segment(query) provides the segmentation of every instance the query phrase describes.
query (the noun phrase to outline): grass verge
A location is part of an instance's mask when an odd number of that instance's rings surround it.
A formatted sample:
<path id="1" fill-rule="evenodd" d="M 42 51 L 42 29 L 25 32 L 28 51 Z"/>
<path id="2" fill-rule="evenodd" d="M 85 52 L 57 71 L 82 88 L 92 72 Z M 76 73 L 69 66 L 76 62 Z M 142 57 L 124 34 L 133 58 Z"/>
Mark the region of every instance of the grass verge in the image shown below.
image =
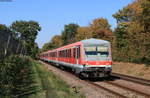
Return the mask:
<path id="1" fill-rule="evenodd" d="M 72 90 L 73 89 L 68 86 L 70 85 L 68 85 L 62 80 L 57 76 L 52 73 L 52 72 L 45 68 L 42 64 L 38 62 L 34 62 L 35 64 L 34 63 L 34 68 L 37 74 L 35 75 L 36 77 L 37 84 L 39 85 L 39 89 L 42 88 L 42 91 L 38 93 L 30 95 L 29 98 L 36 98 L 34 97 L 39 98 L 84 98 L 86 97 L 82 94 L 78 93 L 77 94 Z"/>

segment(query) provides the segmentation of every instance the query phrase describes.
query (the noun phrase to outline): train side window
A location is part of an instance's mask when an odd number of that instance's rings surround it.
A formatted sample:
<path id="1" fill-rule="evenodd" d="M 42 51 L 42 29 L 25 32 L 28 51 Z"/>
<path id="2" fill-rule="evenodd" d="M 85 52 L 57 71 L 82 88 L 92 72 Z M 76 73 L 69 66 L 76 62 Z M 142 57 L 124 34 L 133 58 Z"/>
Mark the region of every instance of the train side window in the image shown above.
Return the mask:
<path id="1" fill-rule="evenodd" d="M 60 57 L 62 57 L 62 51 L 60 51 Z"/>
<path id="2" fill-rule="evenodd" d="M 79 58 L 79 48 L 77 48 L 77 58 Z"/>
<path id="3" fill-rule="evenodd" d="M 68 57 L 68 50 L 66 50 L 66 57 Z"/>
<path id="4" fill-rule="evenodd" d="M 68 57 L 68 52 L 67 54 L 68 51 L 66 49 L 66 57 Z"/>
<path id="5" fill-rule="evenodd" d="M 80 47 L 78 47 L 78 56 L 80 59 Z"/>
<path id="6" fill-rule="evenodd" d="M 63 52 L 63 57 L 65 57 L 64 53 L 64 49 Z"/>
<path id="7" fill-rule="evenodd" d="M 69 57 L 69 53 L 67 48 L 67 59 Z"/>
<path id="8" fill-rule="evenodd" d="M 69 59 L 69 48 L 67 51 L 67 56 Z"/>
<path id="9" fill-rule="evenodd" d="M 61 57 L 63 57 L 63 52 L 61 50 Z"/>
<path id="10" fill-rule="evenodd" d="M 68 58 L 70 58 L 70 52 L 68 48 Z"/>
<path id="11" fill-rule="evenodd" d="M 68 56 L 68 50 L 66 50 L 66 59 Z"/>
<path id="12" fill-rule="evenodd" d="M 69 52 L 69 48 L 67 51 L 67 57 L 69 58 L 70 53 Z"/>
<path id="13" fill-rule="evenodd" d="M 61 57 L 61 51 L 59 51 L 59 57 Z"/>
<path id="14" fill-rule="evenodd" d="M 69 49 L 69 56 L 71 59 L 71 49 Z"/>
<path id="15" fill-rule="evenodd" d="M 77 58 L 80 58 L 80 47 L 76 48 L 77 50 Z"/>
<path id="16" fill-rule="evenodd" d="M 76 55 L 76 49 L 74 47 L 73 52 L 73 56 L 75 59 Z"/>

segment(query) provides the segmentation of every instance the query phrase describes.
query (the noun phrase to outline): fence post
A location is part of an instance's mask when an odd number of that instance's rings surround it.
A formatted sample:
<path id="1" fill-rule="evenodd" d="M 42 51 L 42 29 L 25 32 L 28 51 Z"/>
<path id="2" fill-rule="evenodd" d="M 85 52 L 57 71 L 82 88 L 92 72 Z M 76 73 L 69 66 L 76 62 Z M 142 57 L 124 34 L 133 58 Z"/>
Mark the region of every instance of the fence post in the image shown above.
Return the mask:
<path id="1" fill-rule="evenodd" d="M 11 37 L 11 33 L 8 38 L 5 50 L 4 54 L 4 58 L 7 54 L 7 50 L 10 42 Z"/>

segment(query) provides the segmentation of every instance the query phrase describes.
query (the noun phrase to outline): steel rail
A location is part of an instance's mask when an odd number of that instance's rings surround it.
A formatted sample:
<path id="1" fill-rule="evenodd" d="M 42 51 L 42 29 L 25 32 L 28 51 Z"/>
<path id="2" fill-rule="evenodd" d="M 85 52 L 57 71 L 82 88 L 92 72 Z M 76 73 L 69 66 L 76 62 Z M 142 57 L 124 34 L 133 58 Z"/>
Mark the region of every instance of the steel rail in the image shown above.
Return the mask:
<path id="1" fill-rule="evenodd" d="M 87 82 L 90 84 L 95 86 L 99 88 L 109 92 L 119 97 L 120 98 L 129 98 L 125 96 L 118 93 L 114 91 L 104 87 L 92 82 L 86 81 Z"/>
<path id="2" fill-rule="evenodd" d="M 131 76 L 121 74 L 117 73 L 113 73 L 110 75 L 117 77 L 121 78 L 121 79 L 133 82 L 144 85 L 149 86 L 150 86 L 150 80 L 143 79 Z"/>
<path id="3" fill-rule="evenodd" d="M 137 90 L 135 89 L 130 88 L 119 84 L 108 81 L 105 81 L 105 83 L 113 85 L 121 88 L 124 89 L 134 92 L 143 96 L 146 98 L 150 98 L 150 94 L 145 93 Z"/>

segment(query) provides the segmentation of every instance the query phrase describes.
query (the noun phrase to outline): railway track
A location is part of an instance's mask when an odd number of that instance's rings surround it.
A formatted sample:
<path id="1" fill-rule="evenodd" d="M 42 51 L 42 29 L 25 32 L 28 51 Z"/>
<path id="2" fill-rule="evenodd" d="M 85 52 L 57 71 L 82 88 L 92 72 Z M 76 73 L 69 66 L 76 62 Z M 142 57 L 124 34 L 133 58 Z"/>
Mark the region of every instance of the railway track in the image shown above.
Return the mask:
<path id="1" fill-rule="evenodd" d="M 123 89 L 134 92 L 145 97 L 146 98 L 150 98 L 150 94 L 148 94 L 144 92 L 138 90 L 128 87 L 126 87 L 126 86 L 115 83 L 114 83 L 110 81 L 106 81 L 105 83 L 116 86 Z"/>
<path id="2" fill-rule="evenodd" d="M 94 86 L 95 87 L 96 87 L 100 89 L 104 89 L 103 90 L 112 94 L 116 96 L 115 98 L 117 97 L 118 98 L 130 98 L 127 96 L 122 94 L 118 91 L 115 91 L 109 88 L 102 85 L 101 84 L 101 83 L 105 83 L 109 85 L 113 85 L 115 87 L 120 88 L 126 91 L 130 91 L 142 96 L 144 96 L 141 98 L 150 98 L 150 95 L 146 93 L 133 89 L 129 87 L 126 87 L 122 85 L 115 83 L 114 83 L 110 81 L 103 81 L 99 82 L 99 84 L 96 83 L 88 80 L 83 81 L 85 80 L 80 80 L 78 81 L 85 82 Z M 72 77 L 72 75 L 76 76 L 74 74 L 67 71 L 64 72 L 71 77 Z M 137 82 L 143 85 L 145 84 L 145 81 L 143 84 L 142 81 L 141 82 Z M 119 78 L 122 79 L 127 80 L 127 78 L 126 79 L 122 77 Z M 136 80 L 132 81 L 134 80 L 129 80 L 128 78 L 128 81 L 130 81 L 134 82 Z M 117 75 L 113 73 L 112 75 L 115 76 Z M 49 65 L 51 64 L 45 63 Z M 61 71 L 63 70 L 58 69 Z M 119 77 L 118 75 L 117 77 Z M 144 79 L 140 79 L 142 80 Z"/>
<path id="3" fill-rule="evenodd" d="M 125 80 L 133 82 L 144 85 L 149 86 L 150 86 L 150 80 L 143 79 L 131 76 L 121 74 L 117 73 L 112 73 L 111 75 L 119 78 Z"/>
<path id="4" fill-rule="evenodd" d="M 115 95 L 120 98 L 129 98 L 125 96 L 120 94 L 120 93 L 114 91 L 105 87 L 92 82 L 87 81 L 88 83 L 99 88 L 109 92 L 109 93 L 113 93 L 111 94 Z"/>

